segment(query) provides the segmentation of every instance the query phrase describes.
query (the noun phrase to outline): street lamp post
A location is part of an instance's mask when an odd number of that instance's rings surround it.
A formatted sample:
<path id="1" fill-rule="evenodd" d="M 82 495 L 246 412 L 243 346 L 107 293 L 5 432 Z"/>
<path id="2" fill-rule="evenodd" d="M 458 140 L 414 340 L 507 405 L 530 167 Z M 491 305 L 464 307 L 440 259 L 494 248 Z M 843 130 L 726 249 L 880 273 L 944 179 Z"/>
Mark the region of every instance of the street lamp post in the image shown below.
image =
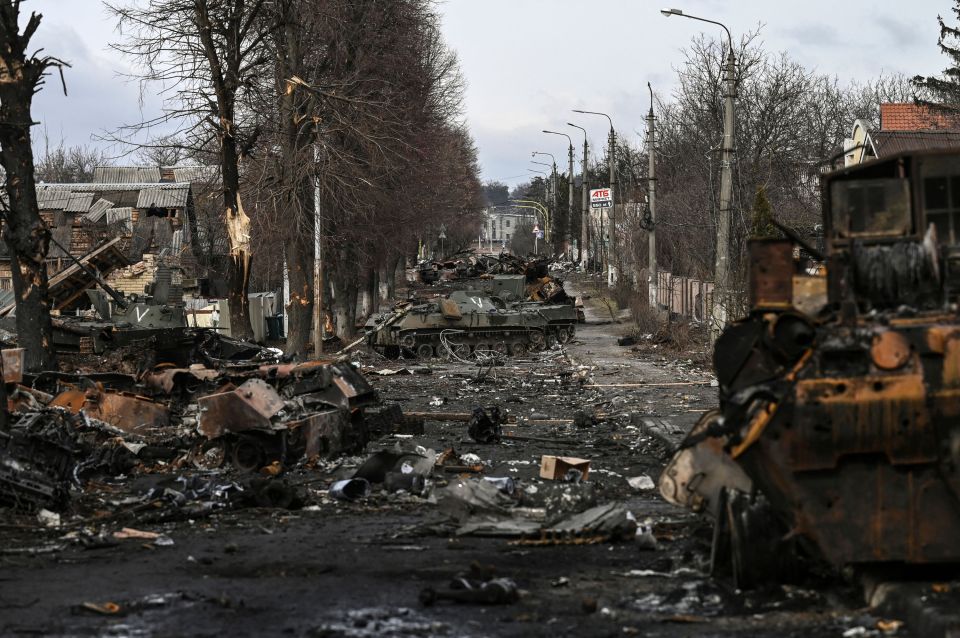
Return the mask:
<path id="1" fill-rule="evenodd" d="M 570 258 L 572 261 L 571 238 L 571 230 L 574 206 L 574 194 L 573 163 L 573 150 L 572 138 L 568 135 L 564 133 L 547 130 L 541 132 L 548 134 L 561 135 L 567 138 L 569 143 L 568 150 L 568 212 L 566 221 L 559 230 L 561 234 L 561 239 L 564 252 L 571 252 Z"/>
<path id="2" fill-rule="evenodd" d="M 588 142 L 586 130 L 582 127 L 568 122 L 569 126 L 580 129 L 584 135 L 582 170 L 581 185 L 582 197 L 581 221 L 579 255 L 579 260 L 585 271 L 587 266 L 587 250 L 589 238 L 589 223 L 590 219 L 589 200 L 589 190 L 587 178 L 588 164 Z"/>
<path id="3" fill-rule="evenodd" d="M 718 229 L 715 264 L 715 275 L 712 316 L 711 336 L 715 340 L 723 329 L 727 321 L 727 308 L 730 286 L 729 252 L 732 193 L 732 171 L 735 149 L 734 144 L 735 124 L 736 72 L 734 51 L 731 32 L 723 23 L 683 13 L 680 9 L 664 9 L 660 12 L 667 17 L 675 15 L 720 26 L 726 32 L 729 48 L 725 66 L 724 123 L 723 140 L 721 150 L 721 173 Z"/>
<path id="4" fill-rule="evenodd" d="M 609 115 L 605 113 L 574 109 L 573 112 L 584 114 L 592 114 L 606 117 L 610 125 L 609 137 L 608 141 L 609 147 L 608 153 L 609 179 L 612 198 L 609 216 L 610 250 L 610 258 L 615 265 L 608 265 L 608 285 L 612 286 L 616 281 L 618 275 L 619 255 L 617 243 L 617 216 L 616 207 L 619 200 L 619 194 L 617 190 L 617 177 L 615 153 L 616 149 L 616 135 L 612 120 Z"/>
<path id="5" fill-rule="evenodd" d="M 559 216 L 558 197 L 558 178 L 556 160 L 552 154 L 547 152 L 534 151 L 532 156 L 542 155 L 551 157 L 551 166 L 550 164 L 552 181 L 552 206 L 554 215 Z M 551 242 L 553 230 L 552 225 L 553 218 L 551 218 L 551 227 L 548 234 L 545 228 L 545 242 Z"/>
<path id="6" fill-rule="evenodd" d="M 551 191 L 550 198 L 553 204 L 549 206 L 551 213 L 549 217 L 550 221 L 549 225 L 545 225 L 544 229 L 545 237 L 545 242 L 550 242 L 552 239 L 553 214 L 557 209 L 557 204 L 556 165 L 543 162 L 539 162 L 535 160 L 531 160 L 532 163 L 544 166 L 550 169 L 550 173 L 542 173 L 549 181 L 549 187 Z"/>

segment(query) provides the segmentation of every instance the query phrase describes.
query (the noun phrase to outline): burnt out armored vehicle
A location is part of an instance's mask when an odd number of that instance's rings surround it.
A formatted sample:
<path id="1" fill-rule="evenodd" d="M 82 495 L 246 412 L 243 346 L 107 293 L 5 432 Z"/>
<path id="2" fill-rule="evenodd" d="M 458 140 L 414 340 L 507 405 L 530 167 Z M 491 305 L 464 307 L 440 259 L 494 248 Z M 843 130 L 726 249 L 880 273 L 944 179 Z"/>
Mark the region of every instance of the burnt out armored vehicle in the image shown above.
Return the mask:
<path id="1" fill-rule="evenodd" d="M 213 360 L 243 360 L 253 358 L 265 353 L 258 345 L 219 335 L 216 329 L 189 327 L 181 290 L 172 283 L 172 273 L 168 267 L 157 267 L 153 282 L 146 285 L 143 295 L 123 295 L 97 277 L 98 288 L 85 291 L 100 319 L 69 317 L 58 317 L 54 323 L 54 346 L 59 353 L 101 354 L 112 349 L 133 346 L 148 346 L 154 357 L 153 363 L 172 363 L 185 366 L 198 359 Z"/>
<path id="2" fill-rule="evenodd" d="M 960 151 L 905 153 L 828 173 L 823 178 L 824 274 L 813 275 L 794 260 L 795 244 L 789 240 L 754 240 L 750 247 L 751 315 L 729 326 L 715 344 L 714 363 L 720 388 L 720 406 L 697 423 L 661 476 L 660 489 L 666 500 L 710 513 L 716 520 L 713 557 L 715 571 L 730 571 L 742 587 L 777 578 L 784 557 L 800 552 L 839 567 L 884 564 L 912 565 L 960 562 L 960 159 Z"/>
<path id="3" fill-rule="evenodd" d="M 549 321 L 537 310 L 510 310 L 501 302 L 480 291 L 467 290 L 452 292 L 447 299 L 416 305 L 384 329 L 371 331 L 368 338 L 370 346 L 388 356 L 414 355 L 422 359 L 437 357 L 465 359 L 477 353 L 494 353 L 501 356 L 521 356 L 530 351 L 542 350 L 548 343 Z M 378 320 L 373 318 L 367 327 L 376 328 Z"/>
<path id="4" fill-rule="evenodd" d="M 548 283 L 559 290 L 549 289 L 553 293 L 551 301 L 531 301 L 526 276 L 517 274 L 501 274 L 468 280 L 467 285 L 490 296 L 494 304 L 499 305 L 503 304 L 506 309 L 539 312 L 548 323 L 547 334 L 548 346 L 555 342 L 566 344 L 576 335 L 576 327 L 581 319 L 582 312 L 576 308 L 574 299 L 566 295 L 561 284 L 554 282 Z M 544 286 L 534 285 L 535 290 L 539 291 Z"/>
<path id="5" fill-rule="evenodd" d="M 60 352 L 102 353 L 110 347 L 122 347 L 138 341 L 153 339 L 161 350 L 173 350 L 187 348 L 194 341 L 194 335 L 187 330 L 186 311 L 172 282 L 172 273 L 168 267 L 157 267 L 154 281 L 146 286 L 143 295 L 126 296 L 116 291 L 102 280 L 98 280 L 99 287 L 86 291 L 92 306 L 100 317 L 99 321 L 64 317 L 56 322 L 54 333 L 55 348 Z"/>

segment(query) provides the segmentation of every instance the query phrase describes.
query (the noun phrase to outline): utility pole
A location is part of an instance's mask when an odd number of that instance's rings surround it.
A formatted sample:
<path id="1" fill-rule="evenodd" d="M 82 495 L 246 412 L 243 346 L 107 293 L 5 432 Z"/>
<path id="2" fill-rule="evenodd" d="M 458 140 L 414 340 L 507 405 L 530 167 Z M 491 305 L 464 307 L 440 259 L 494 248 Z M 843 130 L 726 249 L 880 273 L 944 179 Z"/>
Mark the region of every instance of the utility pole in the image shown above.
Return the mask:
<path id="1" fill-rule="evenodd" d="M 324 284 L 323 279 L 323 218 L 321 211 L 319 175 L 315 176 L 314 203 L 315 208 L 314 215 L 314 249 L 315 253 L 314 266 L 314 314 L 313 318 L 314 348 L 314 354 L 317 359 L 323 352 L 323 332 L 325 327 L 323 301 Z M 319 165 L 319 148 L 314 146 L 315 167 Z"/>
<path id="2" fill-rule="evenodd" d="M 553 174 L 553 191 L 552 195 L 553 203 L 553 214 L 554 220 L 558 220 L 560 216 L 559 212 L 558 181 L 558 173 L 555 161 L 552 168 Z M 553 239 L 553 233 L 557 230 L 551 226 L 551 238 L 547 239 L 545 236 L 545 241 L 549 241 Z M 561 235 L 562 237 L 562 230 Z"/>
<path id="3" fill-rule="evenodd" d="M 680 9 L 664 9 L 660 12 L 667 17 L 675 15 L 713 24 L 723 28 L 728 38 L 728 51 L 724 72 L 724 126 L 721 150 L 721 176 L 719 202 L 719 212 L 715 264 L 715 278 L 713 295 L 711 337 L 715 341 L 726 325 L 728 317 L 727 309 L 731 287 L 729 257 L 730 230 L 732 207 L 732 176 L 735 148 L 734 141 L 735 127 L 736 66 L 732 37 L 729 29 L 723 23 L 683 13 Z"/>
<path id="4" fill-rule="evenodd" d="M 572 223 L 574 207 L 574 200 L 575 190 L 573 172 L 573 147 L 572 138 L 567 134 L 549 130 L 543 130 L 544 133 L 565 136 L 568 140 L 568 209 L 565 223 L 561 223 L 558 231 L 561 237 L 561 246 L 562 252 L 569 254 L 572 261 Z"/>
<path id="5" fill-rule="evenodd" d="M 652 87 L 648 81 L 648 88 L 650 92 L 650 108 L 647 119 L 648 127 L 648 200 L 649 220 L 644 220 L 648 235 L 648 291 L 650 308 L 657 310 L 658 269 L 656 247 L 656 189 L 655 156 L 656 143 L 655 122 Z"/>
<path id="6" fill-rule="evenodd" d="M 564 226 L 563 233 L 564 238 L 563 242 L 564 246 L 564 252 L 568 253 L 571 261 L 573 260 L 572 251 L 572 246 L 571 229 L 574 207 L 574 199 L 575 191 L 573 169 L 574 164 L 573 155 L 574 150 L 571 139 L 568 149 L 568 210 L 566 222 Z"/>
<path id="7" fill-rule="evenodd" d="M 581 130 L 584 134 L 583 154 L 581 180 L 582 201 L 579 255 L 579 260 L 585 271 L 586 270 L 588 258 L 590 213 L 589 204 L 589 189 L 587 177 L 588 165 L 588 142 L 586 130 L 582 127 L 568 122 L 568 125 Z"/>
<path id="8" fill-rule="evenodd" d="M 734 156 L 735 107 L 734 102 L 736 95 L 735 59 L 731 37 L 730 40 L 725 72 L 724 132 L 721 153 L 721 173 L 718 233 L 715 272 L 715 289 L 713 308 L 713 334 L 715 340 L 727 323 L 730 288 L 730 266 L 729 262 L 730 238 L 730 228 L 732 212 L 732 175 Z"/>
<path id="9" fill-rule="evenodd" d="M 619 197 L 617 190 L 617 177 L 615 153 L 616 149 L 616 139 L 615 130 L 610 116 L 605 113 L 574 109 L 575 113 L 600 115 L 606 117 L 610 125 L 608 154 L 609 176 L 609 186 L 611 190 L 611 199 L 610 212 L 608 213 L 609 231 L 610 238 L 609 243 L 609 252 L 607 262 L 607 274 L 608 286 L 612 287 L 616 283 L 619 260 L 619 255 L 617 243 L 617 219 L 616 208 Z M 602 229 L 603 223 L 603 212 L 600 216 Z M 601 232 L 601 243 L 603 243 L 603 232 Z"/>
<path id="10" fill-rule="evenodd" d="M 617 177 L 615 153 L 616 149 L 616 136 L 611 120 L 611 126 L 609 136 L 609 149 L 608 153 L 609 169 L 609 181 L 611 189 L 611 202 L 609 218 L 610 250 L 609 262 L 608 286 L 612 287 L 616 284 L 619 273 L 620 256 L 617 243 L 617 205 L 620 199 L 617 189 Z"/>

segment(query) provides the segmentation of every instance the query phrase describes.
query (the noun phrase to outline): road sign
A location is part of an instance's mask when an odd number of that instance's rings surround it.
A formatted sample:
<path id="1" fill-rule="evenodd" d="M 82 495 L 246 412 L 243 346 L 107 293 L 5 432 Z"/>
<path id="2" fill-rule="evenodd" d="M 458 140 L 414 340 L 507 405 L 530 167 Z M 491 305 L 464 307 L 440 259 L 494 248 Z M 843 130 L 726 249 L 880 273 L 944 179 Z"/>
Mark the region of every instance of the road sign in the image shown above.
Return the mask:
<path id="1" fill-rule="evenodd" d="M 534 225 L 533 230 L 532 228 L 532 233 L 536 235 L 537 234 L 540 232 L 539 227 L 538 225 Z"/>
<path id="2" fill-rule="evenodd" d="M 540 230 L 538 231 L 536 231 L 537 237 L 539 239 L 543 239 L 544 237 L 544 231 Z"/>
<path id="3" fill-rule="evenodd" d="M 590 189 L 590 196 L 591 208 L 606 208 L 612 206 L 612 188 L 606 188 Z"/>

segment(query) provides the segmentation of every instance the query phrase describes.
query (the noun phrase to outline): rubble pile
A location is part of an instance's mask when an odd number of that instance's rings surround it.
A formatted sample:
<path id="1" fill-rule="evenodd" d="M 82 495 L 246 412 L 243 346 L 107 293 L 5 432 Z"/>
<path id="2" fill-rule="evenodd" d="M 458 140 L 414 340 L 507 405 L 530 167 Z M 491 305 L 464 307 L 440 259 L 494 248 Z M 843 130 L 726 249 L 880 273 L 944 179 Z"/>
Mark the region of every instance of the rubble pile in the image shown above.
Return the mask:
<path id="1" fill-rule="evenodd" d="M 231 474 L 260 473 L 270 477 L 296 465 L 363 451 L 370 437 L 363 409 L 370 407 L 373 429 L 385 432 L 406 422 L 396 406 L 376 406 L 377 395 L 361 374 L 348 363 L 325 362 L 279 363 L 271 352 L 257 347 L 241 350 L 226 339 L 216 353 L 233 357 L 242 350 L 254 355 L 242 360 L 201 356 L 202 361 L 182 368 L 166 362 L 136 375 L 122 372 L 47 371 L 28 375 L 20 371 L 21 349 L 4 350 L 7 412 L 0 431 L 0 504 L 24 511 L 69 509 L 72 497 L 84 492 L 86 478 L 168 473 L 179 487 L 170 486 L 144 494 L 145 499 L 159 498 L 179 506 L 198 499 L 227 506 L 238 502 L 233 493 L 246 495 L 241 500 L 268 503 L 293 501 L 281 487 L 279 500 L 270 488 L 228 480 L 200 478 L 191 474 L 193 470 Z"/>
<path id="2" fill-rule="evenodd" d="M 488 278 L 498 275 L 524 275 L 525 291 L 523 298 L 514 301 L 532 301 L 558 303 L 565 303 L 569 299 L 564 289 L 562 280 L 555 277 L 555 273 L 568 271 L 573 267 L 571 262 L 559 262 L 549 257 L 527 259 L 506 253 L 495 256 L 469 254 L 465 256 L 443 261 L 424 261 L 419 263 L 417 269 L 417 278 L 420 283 L 430 286 L 454 289 L 460 287 L 449 283 Z"/>

